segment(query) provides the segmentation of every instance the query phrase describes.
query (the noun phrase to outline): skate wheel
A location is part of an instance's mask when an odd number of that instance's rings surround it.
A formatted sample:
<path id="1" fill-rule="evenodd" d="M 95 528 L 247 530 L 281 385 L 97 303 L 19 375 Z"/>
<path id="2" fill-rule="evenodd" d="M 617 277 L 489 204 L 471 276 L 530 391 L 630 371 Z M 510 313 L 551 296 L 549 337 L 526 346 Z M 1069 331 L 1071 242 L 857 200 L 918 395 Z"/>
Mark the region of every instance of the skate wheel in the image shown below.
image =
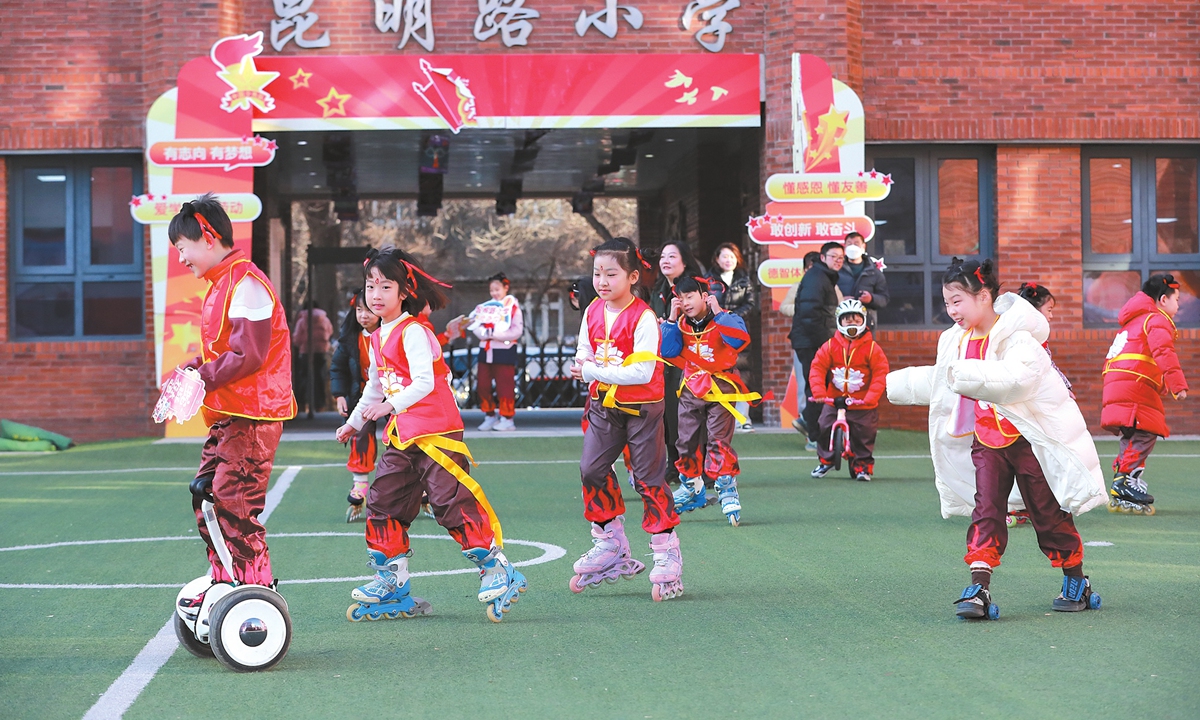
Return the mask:
<path id="1" fill-rule="evenodd" d="M 728 517 L 729 524 L 734 527 L 738 527 L 740 524 L 740 514 L 735 512 L 736 513 L 731 513 Z"/>
<path id="2" fill-rule="evenodd" d="M 1010 515 L 1006 517 L 1005 523 L 1008 528 L 1014 528 L 1017 524 L 1017 519 L 1013 516 Z"/>
<path id="3" fill-rule="evenodd" d="M 581 593 L 585 590 L 587 586 L 580 583 L 581 577 L 582 576 L 576 575 L 571 578 L 569 583 L 569 587 L 575 594 Z"/>
<path id="4" fill-rule="evenodd" d="M 174 628 L 176 636 L 180 643 L 188 652 L 197 657 L 202 658 L 214 658 L 213 650 L 209 644 L 201 641 L 196 637 L 194 632 L 180 616 L 177 611 L 174 615 Z"/>
<path id="5" fill-rule="evenodd" d="M 665 599 L 662 590 L 661 586 L 657 584 L 652 584 L 652 598 L 654 602 L 660 602 Z"/>
<path id="6" fill-rule="evenodd" d="M 987 612 L 987 616 L 989 620 L 998 620 L 1000 617 L 1000 611 L 999 606 L 993 603 L 988 605 Z"/>
<path id="7" fill-rule="evenodd" d="M 238 672 L 248 672 L 268 669 L 280 661 L 287 653 L 291 639 L 291 620 L 285 603 L 277 593 L 263 586 L 245 585 L 235 589 L 223 597 L 213 606 L 210 623 L 211 630 L 210 641 L 215 658 L 228 668 Z"/>
<path id="8" fill-rule="evenodd" d="M 356 603 L 348 607 L 346 614 L 347 619 L 351 622 L 359 622 L 365 619 L 364 615 L 360 615 L 358 611 L 362 609 L 362 606 Z"/>
<path id="9" fill-rule="evenodd" d="M 1143 508 L 1143 514 L 1147 516 L 1151 516 L 1155 515 L 1156 511 L 1154 505 L 1148 505 Z"/>
<path id="10" fill-rule="evenodd" d="M 497 613 L 496 610 L 495 605 L 488 605 L 486 612 L 487 616 L 493 623 L 500 623 L 503 619 L 503 612 Z"/>
<path id="11" fill-rule="evenodd" d="M 1098 610 L 1101 608 L 1102 602 L 1101 598 L 1098 594 L 1093 592 L 1089 594 L 1088 601 L 1088 608 L 1094 610 Z"/>

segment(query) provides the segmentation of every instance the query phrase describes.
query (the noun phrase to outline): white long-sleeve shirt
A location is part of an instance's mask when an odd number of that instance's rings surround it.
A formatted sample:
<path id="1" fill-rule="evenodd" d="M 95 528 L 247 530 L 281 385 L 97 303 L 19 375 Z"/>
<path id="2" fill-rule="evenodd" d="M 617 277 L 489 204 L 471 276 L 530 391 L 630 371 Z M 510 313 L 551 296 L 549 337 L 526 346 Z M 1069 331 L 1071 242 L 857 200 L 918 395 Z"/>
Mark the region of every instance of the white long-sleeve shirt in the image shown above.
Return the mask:
<path id="1" fill-rule="evenodd" d="M 433 368 L 433 348 L 425 327 L 418 323 L 411 323 L 404 331 L 402 342 L 411 375 L 411 383 L 403 387 L 396 377 L 386 379 L 389 385 L 386 389 L 381 383 L 378 372 L 379 362 L 373 346 L 370 351 L 370 367 L 367 381 L 360 400 L 347 422 L 356 429 L 361 429 L 364 423 L 362 412 L 365 407 L 386 401 L 393 407 L 393 414 L 403 412 L 434 390 L 436 380 Z M 385 345 L 392 331 L 409 315 L 405 313 L 393 321 L 380 326 L 380 348 Z"/>
<path id="2" fill-rule="evenodd" d="M 597 381 L 611 385 L 642 385 L 650 382 L 654 373 L 656 361 L 644 361 L 622 366 L 623 356 L 606 355 L 599 364 L 592 350 L 585 312 L 578 338 L 576 359 L 583 364 L 582 371 L 585 382 Z M 647 352 L 658 355 L 660 342 L 660 334 L 657 319 L 648 308 L 639 319 L 635 327 L 633 348 L 635 352 Z M 605 302 L 604 309 L 606 330 L 610 328 L 622 311 L 612 311 Z"/>

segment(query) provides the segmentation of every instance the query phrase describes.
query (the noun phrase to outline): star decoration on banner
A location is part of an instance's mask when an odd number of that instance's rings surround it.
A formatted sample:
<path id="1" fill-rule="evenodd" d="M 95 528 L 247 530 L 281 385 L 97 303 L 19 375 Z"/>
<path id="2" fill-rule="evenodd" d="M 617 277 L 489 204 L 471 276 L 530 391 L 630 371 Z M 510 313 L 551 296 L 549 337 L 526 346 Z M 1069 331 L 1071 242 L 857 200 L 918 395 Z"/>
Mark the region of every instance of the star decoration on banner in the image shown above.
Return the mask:
<path id="1" fill-rule="evenodd" d="M 269 112 L 274 109 L 274 100 L 263 89 L 277 78 L 281 73 L 259 71 L 254 64 L 253 56 L 247 55 L 237 67 L 227 66 L 216 74 L 233 89 L 222 100 L 222 109 L 231 112 L 238 109 L 248 110 L 253 106 L 261 112 Z"/>
<path id="2" fill-rule="evenodd" d="M 131 207 L 139 207 L 141 203 L 141 198 L 138 196 L 132 196 L 130 203 Z"/>
<path id="3" fill-rule="evenodd" d="M 301 68 L 297 68 L 297 72 L 288 78 L 293 84 L 293 89 L 297 89 L 301 87 L 309 87 L 309 80 L 312 76 L 312 73 L 306 72 Z"/>
<path id="4" fill-rule="evenodd" d="M 193 348 L 198 348 L 201 340 L 199 329 L 194 323 L 172 323 L 170 330 L 170 339 L 166 341 L 166 344 L 179 349 L 180 352 L 185 355 L 196 352 Z"/>
<path id="5" fill-rule="evenodd" d="M 880 182 L 885 186 L 890 186 L 893 182 L 890 174 L 885 174 Z"/>
<path id="6" fill-rule="evenodd" d="M 351 93 L 341 94 L 337 92 L 336 88 L 331 86 L 327 96 L 315 102 L 323 108 L 323 119 L 336 115 L 346 116 L 345 104 L 351 97 Z"/>

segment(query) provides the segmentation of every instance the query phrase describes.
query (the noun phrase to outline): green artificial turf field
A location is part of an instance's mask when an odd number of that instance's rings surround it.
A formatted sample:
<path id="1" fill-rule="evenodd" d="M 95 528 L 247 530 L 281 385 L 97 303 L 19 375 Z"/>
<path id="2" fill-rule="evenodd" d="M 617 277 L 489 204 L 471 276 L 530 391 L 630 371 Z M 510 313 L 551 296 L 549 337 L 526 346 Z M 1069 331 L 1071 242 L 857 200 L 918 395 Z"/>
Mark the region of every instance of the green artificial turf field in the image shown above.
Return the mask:
<path id="1" fill-rule="evenodd" d="M 578 438 L 478 440 L 469 443 L 480 465 L 475 471 L 511 538 L 564 547 L 562 559 L 525 568 L 531 589 L 498 626 L 486 620 L 472 573 L 413 578 L 414 592 L 433 603 L 432 617 L 351 625 L 344 616 L 355 581 L 284 584 L 295 634 L 289 655 L 268 673 L 236 674 L 178 649 L 138 696 L 125 718 L 223 717 L 636 718 L 714 717 L 895 718 L 1200 718 L 1200 484 L 1195 482 L 1200 442 L 1161 443 L 1147 473 L 1160 512 L 1152 518 L 1089 512 L 1077 523 L 1088 546 L 1085 566 L 1104 602 L 1102 611 L 1059 615 L 1048 610 L 1062 580 L 1037 549 L 1032 528 L 1016 528 L 992 586 L 1002 620 L 967 624 L 954 618 L 952 603 L 969 579 L 962 558 L 967 519 L 941 520 L 923 434 L 881 432 L 876 481 L 852 483 L 842 474 L 811 480 L 812 454 L 798 453 L 798 435 L 740 435 L 734 443 L 742 457 L 743 527 L 730 528 L 716 507 L 683 516 L 684 597 L 653 604 L 647 576 L 574 594 L 567 589 L 573 560 L 591 545 L 579 498 Z M 199 539 L 0 551 L 0 717 L 81 718 L 169 619 L 177 589 L 206 568 Z M 109 539 L 196 536 L 187 490 L 200 451 L 196 445 L 153 445 L 145 441 L 85 446 L 53 456 L 0 458 L 0 547 Z M 275 573 L 286 582 L 367 575 L 361 524 L 345 525 L 345 450 L 332 442 L 282 444 L 274 478 L 287 466 L 303 466 L 267 524 Z M 440 537 L 414 539 L 413 572 L 467 569 L 457 547 L 432 520 L 418 518 L 412 532 Z M 635 494 L 626 488 L 634 552 L 649 553 Z M 163 588 L 31 589 L 9 585 L 166 584 Z M 511 543 L 507 554 L 517 561 L 538 557 L 540 549 Z M 360 536 L 284 537 L 283 533 L 356 533 Z M 1110 461 L 1116 445 L 1100 443 L 1102 462 Z"/>

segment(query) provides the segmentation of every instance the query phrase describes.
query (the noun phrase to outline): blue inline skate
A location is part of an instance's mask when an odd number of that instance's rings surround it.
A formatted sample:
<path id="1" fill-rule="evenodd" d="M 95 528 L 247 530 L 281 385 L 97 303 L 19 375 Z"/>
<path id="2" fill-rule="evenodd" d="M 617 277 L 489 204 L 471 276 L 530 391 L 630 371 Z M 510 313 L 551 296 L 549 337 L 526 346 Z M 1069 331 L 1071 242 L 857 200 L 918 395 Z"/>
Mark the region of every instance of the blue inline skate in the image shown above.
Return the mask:
<path id="1" fill-rule="evenodd" d="M 724 475 L 717 478 L 715 485 L 722 511 L 727 518 L 730 525 L 736 528 L 740 523 L 740 513 L 741 507 L 737 487 L 736 476 Z"/>
<path id="2" fill-rule="evenodd" d="M 474 548 L 463 551 L 464 556 L 479 567 L 481 582 L 478 598 L 480 602 L 488 604 L 487 615 L 490 620 L 497 623 L 502 621 L 503 617 L 520 598 L 520 594 L 527 590 L 527 579 L 509 562 L 503 552 L 497 546 L 490 549 Z"/>
<path id="3" fill-rule="evenodd" d="M 680 476 L 681 483 L 679 488 L 673 495 L 676 513 L 681 514 L 706 507 L 710 502 L 703 479 L 699 477 L 690 479 Z"/>
<path id="4" fill-rule="evenodd" d="M 356 603 L 348 608 L 346 613 L 347 619 L 353 622 L 416 617 L 430 613 L 431 607 L 427 601 L 410 595 L 408 564 L 410 552 L 387 559 L 381 551 L 368 550 L 368 566 L 377 571 L 375 577 L 368 583 L 353 590 L 351 594 Z"/>
<path id="5" fill-rule="evenodd" d="M 1090 609 L 1097 610 L 1101 608 L 1101 597 L 1091 589 L 1090 581 L 1087 576 L 1081 577 L 1064 576 L 1062 588 L 1059 596 L 1053 600 L 1052 609 L 1059 612 L 1077 612 Z"/>
<path id="6" fill-rule="evenodd" d="M 979 619 L 998 620 L 1000 616 L 1000 609 L 992 600 L 989 590 L 984 588 L 979 584 L 972 584 L 963 591 L 959 599 L 954 601 L 957 617 L 964 619 Z"/>

